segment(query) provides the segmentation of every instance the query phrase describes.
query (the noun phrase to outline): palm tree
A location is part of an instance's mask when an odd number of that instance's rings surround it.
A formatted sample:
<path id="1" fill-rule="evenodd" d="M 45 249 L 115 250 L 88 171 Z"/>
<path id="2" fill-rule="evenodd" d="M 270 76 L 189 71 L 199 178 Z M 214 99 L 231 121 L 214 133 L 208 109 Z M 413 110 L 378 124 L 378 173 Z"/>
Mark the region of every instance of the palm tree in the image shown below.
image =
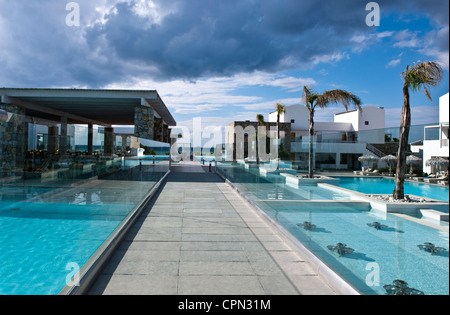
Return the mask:
<path id="1" fill-rule="evenodd" d="M 347 112 L 352 104 L 360 110 L 362 103 L 359 97 L 349 92 L 342 90 L 336 90 L 326 91 L 322 94 L 315 93 L 310 87 L 304 86 L 304 92 L 303 97 L 306 103 L 306 106 L 309 111 L 310 116 L 309 120 L 310 124 L 309 129 L 310 140 L 309 145 L 309 172 L 308 177 L 313 179 L 313 137 L 315 133 L 314 126 L 314 119 L 315 111 L 317 107 L 322 108 L 326 108 L 328 105 L 341 103 L 345 108 Z"/>
<path id="2" fill-rule="evenodd" d="M 256 146 L 257 164 L 261 163 L 260 162 L 259 153 L 259 149 L 258 144 L 259 146 L 258 140 L 259 142 L 258 131 L 258 127 L 256 130 Z M 256 118 L 258 123 L 258 126 L 265 126 L 265 122 L 264 117 L 262 114 L 257 114 Z"/>
<path id="3" fill-rule="evenodd" d="M 435 87 L 442 79 L 443 75 L 443 71 L 440 65 L 435 62 L 420 62 L 412 67 L 408 66 L 405 72 L 401 73 L 404 80 L 403 93 L 404 99 L 400 129 L 398 157 L 397 168 L 395 180 L 396 184 L 393 197 L 397 200 L 404 199 L 404 183 L 407 166 L 407 157 L 406 157 L 411 121 L 410 96 L 409 90 L 418 91 L 423 87 L 426 95 L 429 100 L 432 101 L 429 91 L 429 87 Z"/>
<path id="4" fill-rule="evenodd" d="M 277 121 L 277 141 L 279 146 L 281 144 L 280 137 L 280 116 L 286 113 L 286 109 L 285 106 L 279 103 L 276 104 L 276 105 Z M 279 167 L 279 157 L 278 155 L 277 164 L 277 170 Z"/>

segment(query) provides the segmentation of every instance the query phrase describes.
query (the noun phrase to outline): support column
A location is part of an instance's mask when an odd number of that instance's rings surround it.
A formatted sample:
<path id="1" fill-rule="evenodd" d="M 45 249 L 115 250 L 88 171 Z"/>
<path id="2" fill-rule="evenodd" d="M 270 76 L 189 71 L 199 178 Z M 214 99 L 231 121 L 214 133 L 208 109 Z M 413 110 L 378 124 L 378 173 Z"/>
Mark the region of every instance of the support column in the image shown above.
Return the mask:
<path id="1" fill-rule="evenodd" d="M 5 176 L 10 176 L 15 175 L 16 171 L 22 171 L 24 166 L 25 154 L 26 147 L 25 144 L 25 112 L 23 108 L 13 104 L 0 104 L 0 109 L 7 113 L 12 114 L 9 120 L 7 118 L 8 114 L 5 115 L 5 119 L 0 120 L 0 177 Z"/>
<path id="2" fill-rule="evenodd" d="M 93 155 L 93 124 L 91 123 L 89 124 L 88 125 L 88 147 L 87 152 L 88 150 L 88 155 Z"/>
<path id="3" fill-rule="evenodd" d="M 154 124 L 155 120 L 153 110 L 151 107 L 141 106 L 137 106 L 135 109 L 135 135 L 136 137 L 150 140 L 154 140 Z"/>
<path id="4" fill-rule="evenodd" d="M 67 156 L 68 140 L 68 132 L 67 121 L 67 117 L 62 117 L 61 120 L 61 134 L 59 144 L 59 152 L 61 157 L 65 157 Z"/>
<path id="5" fill-rule="evenodd" d="M 122 151 L 125 153 L 127 150 L 127 141 L 128 135 L 123 135 L 121 136 L 122 138 Z"/>
<path id="6" fill-rule="evenodd" d="M 164 142 L 164 122 L 162 119 L 161 126 L 161 136 L 159 141 Z"/>
<path id="7" fill-rule="evenodd" d="M 170 135 L 169 126 L 167 124 L 163 123 L 163 141 L 161 142 L 165 143 L 169 143 L 170 145 Z"/>
<path id="8" fill-rule="evenodd" d="M 59 147 L 59 130 L 58 126 L 50 126 L 48 129 L 48 153 L 51 154 L 56 155 L 58 151 Z"/>
<path id="9" fill-rule="evenodd" d="M 339 151 L 337 154 L 336 152 L 336 157 L 335 161 L 336 169 L 340 169 L 341 167 L 341 154 Z"/>
<path id="10" fill-rule="evenodd" d="M 112 156 L 114 153 L 114 136 L 115 138 L 114 132 L 114 128 L 108 127 L 110 128 L 105 128 L 104 148 L 104 155 L 107 156 Z"/>

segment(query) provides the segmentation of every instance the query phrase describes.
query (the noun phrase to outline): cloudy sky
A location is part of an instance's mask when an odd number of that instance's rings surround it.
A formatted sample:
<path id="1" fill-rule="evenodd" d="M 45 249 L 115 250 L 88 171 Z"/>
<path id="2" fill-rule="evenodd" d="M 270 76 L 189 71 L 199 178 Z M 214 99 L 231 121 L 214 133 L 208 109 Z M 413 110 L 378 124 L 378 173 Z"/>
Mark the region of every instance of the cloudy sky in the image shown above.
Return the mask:
<path id="1" fill-rule="evenodd" d="M 412 95 L 413 125 L 437 122 L 439 97 L 448 92 L 449 44 L 449 0 L 377 0 L 381 10 L 380 26 L 371 27 L 366 24 L 368 0 L 82 0 L 76 1 L 80 8 L 80 26 L 66 25 L 67 16 L 75 12 L 65 10 L 69 0 L 0 0 L 0 87 L 43 87 L 139 89 L 156 89 L 179 123 L 189 125 L 194 117 L 201 117 L 205 125 L 225 125 L 235 120 L 255 119 L 257 113 L 268 115 L 278 101 L 286 105 L 300 104 L 303 85 L 309 85 L 319 92 L 337 88 L 348 90 L 360 96 L 366 106 L 373 105 L 387 108 L 387 126 L 399 126 L 402 98 L 402 80 L 400 74 L 408 66 L 420 60 L 440 61 L 446 71 L 444 81 L 432 91 L 433 102 L 429 102 L 421 91 Z M 332 120 L 333 113 L 343 110 L 338 107 L 316 113 L 320 121 Z"/>

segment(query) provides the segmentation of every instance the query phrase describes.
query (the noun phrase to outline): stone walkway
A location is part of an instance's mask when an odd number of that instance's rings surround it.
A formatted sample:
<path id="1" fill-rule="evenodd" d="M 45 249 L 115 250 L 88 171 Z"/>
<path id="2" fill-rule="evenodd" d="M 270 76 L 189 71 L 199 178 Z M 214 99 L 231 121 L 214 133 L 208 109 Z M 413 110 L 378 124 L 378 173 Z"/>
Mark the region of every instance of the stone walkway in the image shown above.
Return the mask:
<path id="1" fill-rule="evenodd" d="M 315 274 L 310 266 L 280 238 L 274 230 L 229 186 L 216 175 L 208 172 L 208 167 L 203 168 L 197 163 L 174 164 L 166 182 L 144 211 L 90 291 L 91 295 L 247 295 L 296 295 L 300 294 L 321 295 L 335 294 L 332 289 Z"/>

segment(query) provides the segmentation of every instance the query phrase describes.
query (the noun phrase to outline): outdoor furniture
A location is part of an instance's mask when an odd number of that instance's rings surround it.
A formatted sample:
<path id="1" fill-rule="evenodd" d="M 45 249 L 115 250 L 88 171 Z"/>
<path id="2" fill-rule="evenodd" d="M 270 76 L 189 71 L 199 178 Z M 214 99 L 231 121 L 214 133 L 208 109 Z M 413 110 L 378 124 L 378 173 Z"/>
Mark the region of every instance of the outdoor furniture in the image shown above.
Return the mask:
<path id="1" fill-rule="evenodd" d="M 367 176 L 376 176 L 380 175 L 380 174 L 379 170 L 376 170 L 372 171 L 370 170 L 362 173 L 364 174 L 362 175 Z"/>
<path id="2" fill-rule="evenodd" d="M 448 168 L 449 162 L 449 160 L 445 158 L 441 157 L 434 157 L 426 161 L 426 166 L 430 166 L 436 169 L 437 169 L 439 175 L 442 167 L 444 167 Z"/>
<path id="3" fill-rule="evenodd" d="M 364 155 L 358 158 L 359 162 L 360 162 L 367 165 L 367 167 L 368 167 L 375 162 L 379 161 L 381 159 L 373 155 L 369 154 L 366 155 Z M 364 166 L 362 170 L 364 173 L 365 169 Z"/>
<path id="4" fill-rule="evenodd" d="M 410 167 L 410 174 L 413 174 L 413 168 L 415 164 L 418 164 L 422 162 L 422 159 L 414 155 L 411 155 L 407 157 L 407 165 L 411 166 Z"/>
<path id="5" fill-rule="evenodd" d="M 396 161 L 397 163 L 397 157 L 392 155 L 388 155 L 381 158 L 381 161 L 386 163 L 389 167 L 389 172 L 392 172 L 393 166 L 394 168 Z"/>
<path id="6" fill-rule="evenodd" d="M 448 176 L 446 175 L 441 175 L 441 176 L 429 178 L 425 178 L 424 181 L 428 183 L 435 184 L 439 183 L 441 181 L 445 181 L 447 180 L 448 182 Z"/>

